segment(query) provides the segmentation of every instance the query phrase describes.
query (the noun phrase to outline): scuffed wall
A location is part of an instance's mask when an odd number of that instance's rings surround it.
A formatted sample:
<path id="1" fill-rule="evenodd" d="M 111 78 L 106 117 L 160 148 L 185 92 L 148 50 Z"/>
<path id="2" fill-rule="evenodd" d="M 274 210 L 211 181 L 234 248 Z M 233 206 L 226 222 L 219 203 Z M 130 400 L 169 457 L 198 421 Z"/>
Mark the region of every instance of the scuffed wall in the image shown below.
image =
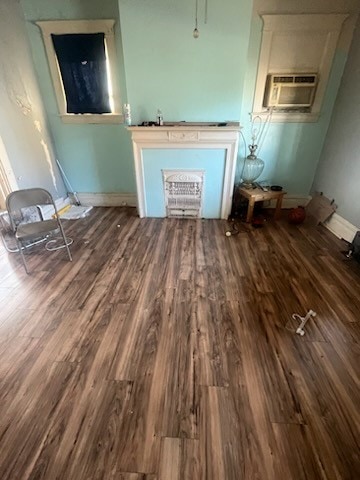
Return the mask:
<path id="1" fill-rule="evenodd" d="M 333 115 L 326 138 L 312 188 L 313 191 L 321 191 L 330 198 L 334 198 L 338 208 L 337 213 L 358 228 L 360 228 L 359 188 L 360 182 L 360 20 L 359 18 L 348 60 L 336 101 Z"/>
<path id="2" fill-rule="evenodd" d="M 4 145 L 19 188 L 42 187 L 47 189 L 57 198 L 65 194 L 64 186 L 56 166 L 54 149 L 48 130 L 44 111 L 35 74 L 22 11 L 18 0 L 1 0 L 0 6 L 0 135 Z"/>

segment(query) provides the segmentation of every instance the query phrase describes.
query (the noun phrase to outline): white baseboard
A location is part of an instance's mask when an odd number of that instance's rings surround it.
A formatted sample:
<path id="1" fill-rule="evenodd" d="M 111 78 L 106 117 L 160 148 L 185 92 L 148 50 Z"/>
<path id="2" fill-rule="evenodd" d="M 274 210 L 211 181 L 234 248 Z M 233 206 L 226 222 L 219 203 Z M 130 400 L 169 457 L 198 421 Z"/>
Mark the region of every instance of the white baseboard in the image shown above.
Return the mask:
<path id="1" fill-rule="evenodd" d="M 110 193 L 76 193 L 82 205 L 87 206 L 127 206 L 136 207 L 137 203 L 136 194 Z"/>
<path id="2" fill-rule="evenodd" d="M 285 195 L 283 199 L 282 206 L 282 208 L 286 209 L 291 208 L 295 208 L 299 206 L 305 206 L 308 204 L 312 197 L 308 195 Z M 272 200 L 266 208 L 275 208 L 276 204 L 276 200 Z"/>
<path id="3" fill-rule="evenodd" d="M 324 223 L 325 227 L 329 230 L 335 235 L 339 238 L 342 238 L 351 243 L 357 231 L 359 231 L 360 229 L 352 224 L 342 217 L 336 213 L 334 213 L 327 222 Z"/>
<path id="4" fill-rule="evenodd" d="M 282 207 L 283 208 L 295 208 L 299 206 L 306 206 L 310 201 L 312 197 L 309 195 L 285 195 L 283 200 Z"/>
<path id="5" fill-rule="evenodd" d="M 137 199 L 136 194 L 108 193 L 76 193 L 82 205 L 87 206 L 126 206 L 137 207 Z M 282 204 L 282 208 L 292 208 L 301 205 L 306 206 L 311 199 L 311 196 L 303 195 L 285 195 Z M 269 203 L 269 208 L 274 208 L 277 201 L 273 201 Z"/>

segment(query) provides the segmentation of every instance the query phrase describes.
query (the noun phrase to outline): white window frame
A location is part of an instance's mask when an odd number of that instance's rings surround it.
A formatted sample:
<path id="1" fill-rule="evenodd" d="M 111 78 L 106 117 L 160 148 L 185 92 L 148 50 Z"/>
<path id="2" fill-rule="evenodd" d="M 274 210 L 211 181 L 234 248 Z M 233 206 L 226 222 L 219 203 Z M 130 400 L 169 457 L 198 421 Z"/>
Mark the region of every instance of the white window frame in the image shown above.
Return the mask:
<path id="1" fill-rule="evenodd" d="M 343 23 L 349 14 L 294 14 L 280 15 L 276 14 L 266 15 L 261 15 L 264 24 L 262 37 L 252 114 L 253 119 L 258 116 L 264 119 L 267 117 L 269 112 L 267 108 L 263 107 L 263 101 L 267 76 L 272 73 L 285 74 L 295 73 L 293 65 L 289 65 L 289 69 L 278 71 L 269 71 L 269 64 L 272 46 L 275 35 L 283 33 L 295 35 L 298 33 L 315 32 L 321 32 L 326 34 L 326 41 L 323 47 L 321 61 L 317 68 L 317 72 L 319 76 L 319 82 L 317 86 L 312 107 L 308 113 L 294 112 L 278 112 L 274 111 L 271 118 L 271 122 L 294 122 L 298 123 L 307 122 L 316 122 L 319 118 L 335 52 Z M 297 70 L 296 73 L 308 73 L 305 68 L 305 71 Z"/>
<path id="2" fill-rule="evenodd" d="M 42 32 L 52 80 L 53 84 L 60 116 L 64 123 L 123 123 L 123 117 L 121 103 L 120 92 L 117 75 L 117 62 L 114 31 L 115 20 L 111 19 L 107 20 L 71 20 L 49 21 L 40 21 L 36 22 Z M 66 107 L 66 98 L 59 66 L 51 35 L 54 34 L 92 34 L 95 33 L 104 33 L 107 58 L 107 64 L 111 89 L 109 93 L 111 97 L 111 102 L 113 109 L 112 113 L 96 114 L 76 114 L 68 113 Z"/>

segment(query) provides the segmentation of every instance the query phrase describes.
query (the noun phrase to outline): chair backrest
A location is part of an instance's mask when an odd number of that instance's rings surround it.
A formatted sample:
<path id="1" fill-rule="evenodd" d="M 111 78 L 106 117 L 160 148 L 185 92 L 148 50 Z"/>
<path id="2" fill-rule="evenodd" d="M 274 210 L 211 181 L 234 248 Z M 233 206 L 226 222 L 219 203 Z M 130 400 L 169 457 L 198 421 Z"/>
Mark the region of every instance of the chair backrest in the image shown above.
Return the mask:
<path id="1" fill-rule="evenodd" d="M 14 212 L 22 209 L 23 208 L 39 205 L 44 205 L 49 204 L 53 205 L 56 211 L 55 203 L 51 195 L 47 190 L 40 188 L 30 188 L 32 189 L 27 189 L 15 191 L 9 194 L 6 199 L 6 203 L 7 209 L 10 215 Z"/>

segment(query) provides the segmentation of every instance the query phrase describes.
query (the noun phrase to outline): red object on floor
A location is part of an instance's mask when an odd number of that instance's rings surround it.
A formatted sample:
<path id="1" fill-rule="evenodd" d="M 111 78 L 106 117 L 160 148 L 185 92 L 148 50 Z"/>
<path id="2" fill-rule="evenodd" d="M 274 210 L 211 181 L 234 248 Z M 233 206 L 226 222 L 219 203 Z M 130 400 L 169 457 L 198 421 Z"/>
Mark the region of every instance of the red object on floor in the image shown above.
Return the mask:
<path id="1" fill-rule="evenodd" d="M 303 223 L 306 217 L 306 214 L 305 209 L 303 206 L 299 206 L 296 208 L 291 209 L 288 215 L 288 219 L 289 223 L 298 225 L 299 224 Z"/>
<path id="2" fill-rule="evenodd" d="M 252 225 L 253 227 L 258 228 L 263 227 L 265 222 L 264 218 L 260 217 L 254 217 L 252 221 Z"/>

